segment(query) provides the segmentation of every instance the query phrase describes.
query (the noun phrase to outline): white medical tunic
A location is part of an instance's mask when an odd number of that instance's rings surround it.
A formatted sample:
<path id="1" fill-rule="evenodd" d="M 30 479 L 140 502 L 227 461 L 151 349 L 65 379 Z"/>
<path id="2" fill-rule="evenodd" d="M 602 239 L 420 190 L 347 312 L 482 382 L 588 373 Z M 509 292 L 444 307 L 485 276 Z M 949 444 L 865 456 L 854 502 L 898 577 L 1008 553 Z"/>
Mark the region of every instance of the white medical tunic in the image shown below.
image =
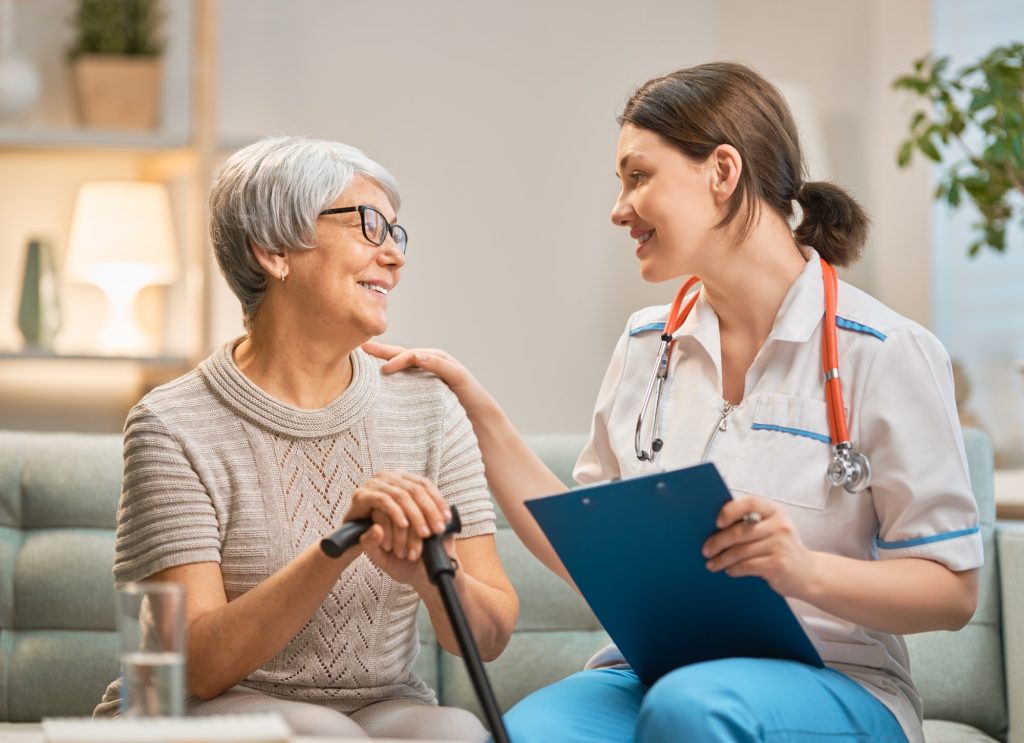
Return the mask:
<path id="1" fill-rule="evenodd" d="M 590 440 L 580 457 L 573 475 L 580 484 L 693 465 L 708 460 L 714 462 L 734 495 L 751 494 L 782 503 L 808 548 L 862 560 L 881 560 L 912 557 L 934 560 L 957 572 L 977 568 L 983 564 L 982 541 L 955 404 L 950 363 L 944 348 L 931 333 L 850 285 L 840 281 L 837 308 L 839 367 L 850 436 L 855 448 L 867 455 L 873 471 L 869 489 L 857 495 L 830 485 L 826 475 L 831 456 L 821 357 L 824 305 L 823 276 L 817 253 L 806 247 L 807 266 L 788 291 L 772 329 L 746 374 L 743 400 L 733 407 L 723 400 L 719 319 L 702 293 L 689 317 L 676 333 L 658 430 L 664 444 L 654 464 L 638 461 L 633 448 L 637 418 L 656 359 L 669 306 L 652 307 L 634 313 L 617 345 L 597 399 Z M 893 712 L 911 742 L 922 741 L 922 704 L 911 679 L 907 649 L 901 637 L 859 626 L 796 599 L 788 602 L 809 630 L 825 664 L 854 678 Z M 597 654 L 590 667 L 624 662 L 613 646 Z"/>

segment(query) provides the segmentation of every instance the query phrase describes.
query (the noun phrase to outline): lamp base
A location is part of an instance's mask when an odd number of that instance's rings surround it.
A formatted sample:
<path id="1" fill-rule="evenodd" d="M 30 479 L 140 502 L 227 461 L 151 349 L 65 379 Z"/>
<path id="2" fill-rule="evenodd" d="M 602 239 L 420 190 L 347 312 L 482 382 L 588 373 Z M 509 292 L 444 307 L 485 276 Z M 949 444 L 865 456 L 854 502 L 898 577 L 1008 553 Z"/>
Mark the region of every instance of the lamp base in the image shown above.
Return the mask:
<path id="1" fill-rule="evenodd" d="M 106 322 L 96 340 L 98 354 L 114 356 L 144 356 L 153 355 L 158 352 L 158 344 L 137 322 L 135 307 L 135 300 L 146 282 L 105 282 L 100 285 L 107 298 Z"/>

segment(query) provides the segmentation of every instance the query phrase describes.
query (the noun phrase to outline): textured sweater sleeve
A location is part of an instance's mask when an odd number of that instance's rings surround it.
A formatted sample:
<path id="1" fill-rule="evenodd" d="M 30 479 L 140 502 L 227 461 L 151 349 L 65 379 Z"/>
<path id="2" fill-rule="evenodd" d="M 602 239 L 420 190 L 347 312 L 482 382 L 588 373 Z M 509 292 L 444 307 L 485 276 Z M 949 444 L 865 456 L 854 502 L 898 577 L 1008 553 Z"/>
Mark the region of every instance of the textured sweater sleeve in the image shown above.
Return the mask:
<path id="1" fill-rule="evenodd" d="M 495 514 L 487 488 L 484 468 L 475 434 L 463 408 L 455 396 L 447 387 L 442 387 L 445 398 L 444 419 L 442 431 L 441 461 L 436 485 L 449 504 L 457 506 L 463 527 L 459 537 L 463 538 L 496 533 Z"/>
<path id="2" fill-rule="evenodd" d="M 158 415 L 141 403 L 130 412 L 125 428 L 124 443 L 124 472 L 117 516 L 114 574 L 116 585 L 144 579 L 168 567 L 200 562 L 220 562 L 220 538 L 216 513 L 209 495 L 178 441 L 172 436 Z"/>

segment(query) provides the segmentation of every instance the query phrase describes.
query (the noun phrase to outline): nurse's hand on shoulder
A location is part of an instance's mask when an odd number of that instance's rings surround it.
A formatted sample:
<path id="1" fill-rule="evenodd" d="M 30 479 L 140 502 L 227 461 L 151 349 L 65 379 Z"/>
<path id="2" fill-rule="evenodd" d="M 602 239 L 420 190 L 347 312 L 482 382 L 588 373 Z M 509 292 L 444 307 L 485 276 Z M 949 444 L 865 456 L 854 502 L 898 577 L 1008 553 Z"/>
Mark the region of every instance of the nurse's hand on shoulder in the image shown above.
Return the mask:
<path id="1" fill-rule="evenodd" d="M 412 367 L 418 367 L 432 373 L 444 381 L 458 397 L 460 403 L 469 415 L 489 402 L 491 397 L 470 372 L 459 362 L 446 352 L 439 349 L 409 348 L 370 341 L 362 345 L 362 349 L 373 356 L 387 361 L 382 368 L 383 373 L 388 374 Z"/>
<path id="2" fill-rule="evenodd" d="M 787 513 L 774 502 L 763 498 L 743 497 L 729 501 L 721 510 L 715 523 L 719 531 L 705 542 L 702 554 L 708 559 L 707 568 L 713 572 L 725 571 L 731 577 L 754 576 L 762 578 L 778 593 L 784 596 L 799 598 L 808 591 L 814 568 L 814 552 L 804 545 Z M 743 518 L 755 513 L 761 517 L 755 524 Z"/>
<path id="3" fill-rule="evenodd" d="M 343 523 L 366 518 L 372 519 L 374 525 L 361 536 L 360 545 L 367 555 L 378 567 L 397 581 L 412 586 L 418 590 L 428 583 L 422 560 L 423 539 L 444 532 L 451 515 L 450 508 L 433 483 L 426 478 L 402 472 L 381 471 L 355 489 L 350 507 L 343 517 Z M 450 555 L 453 548 L 452 537 L 445 540 Z"/>

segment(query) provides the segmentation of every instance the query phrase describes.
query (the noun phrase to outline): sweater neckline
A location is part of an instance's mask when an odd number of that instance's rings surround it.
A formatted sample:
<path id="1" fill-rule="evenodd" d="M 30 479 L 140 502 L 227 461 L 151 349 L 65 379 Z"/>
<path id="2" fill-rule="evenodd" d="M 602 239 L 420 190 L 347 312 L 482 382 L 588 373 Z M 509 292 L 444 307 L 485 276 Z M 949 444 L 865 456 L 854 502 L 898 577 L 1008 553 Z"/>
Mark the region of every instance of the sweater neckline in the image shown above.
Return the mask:
<path id="1" fill-rule="evenodd" d="M 379 366 L 359 347 L 352 352 L 353 377 L 348 387 L 336 398 L 322 408 L 305 409 L 278 400 L 261 389 L 240 371 L 233 357 L 233 351 L 244 335 L 227 343 L 200 364 L 199 369 L 204 379 L 216 396 L 242 417 L 266 430 L 292 438 L 313 438 L 336 435 L 350 428 L 366 416 L 377 394 L 379 385 Z"/>

